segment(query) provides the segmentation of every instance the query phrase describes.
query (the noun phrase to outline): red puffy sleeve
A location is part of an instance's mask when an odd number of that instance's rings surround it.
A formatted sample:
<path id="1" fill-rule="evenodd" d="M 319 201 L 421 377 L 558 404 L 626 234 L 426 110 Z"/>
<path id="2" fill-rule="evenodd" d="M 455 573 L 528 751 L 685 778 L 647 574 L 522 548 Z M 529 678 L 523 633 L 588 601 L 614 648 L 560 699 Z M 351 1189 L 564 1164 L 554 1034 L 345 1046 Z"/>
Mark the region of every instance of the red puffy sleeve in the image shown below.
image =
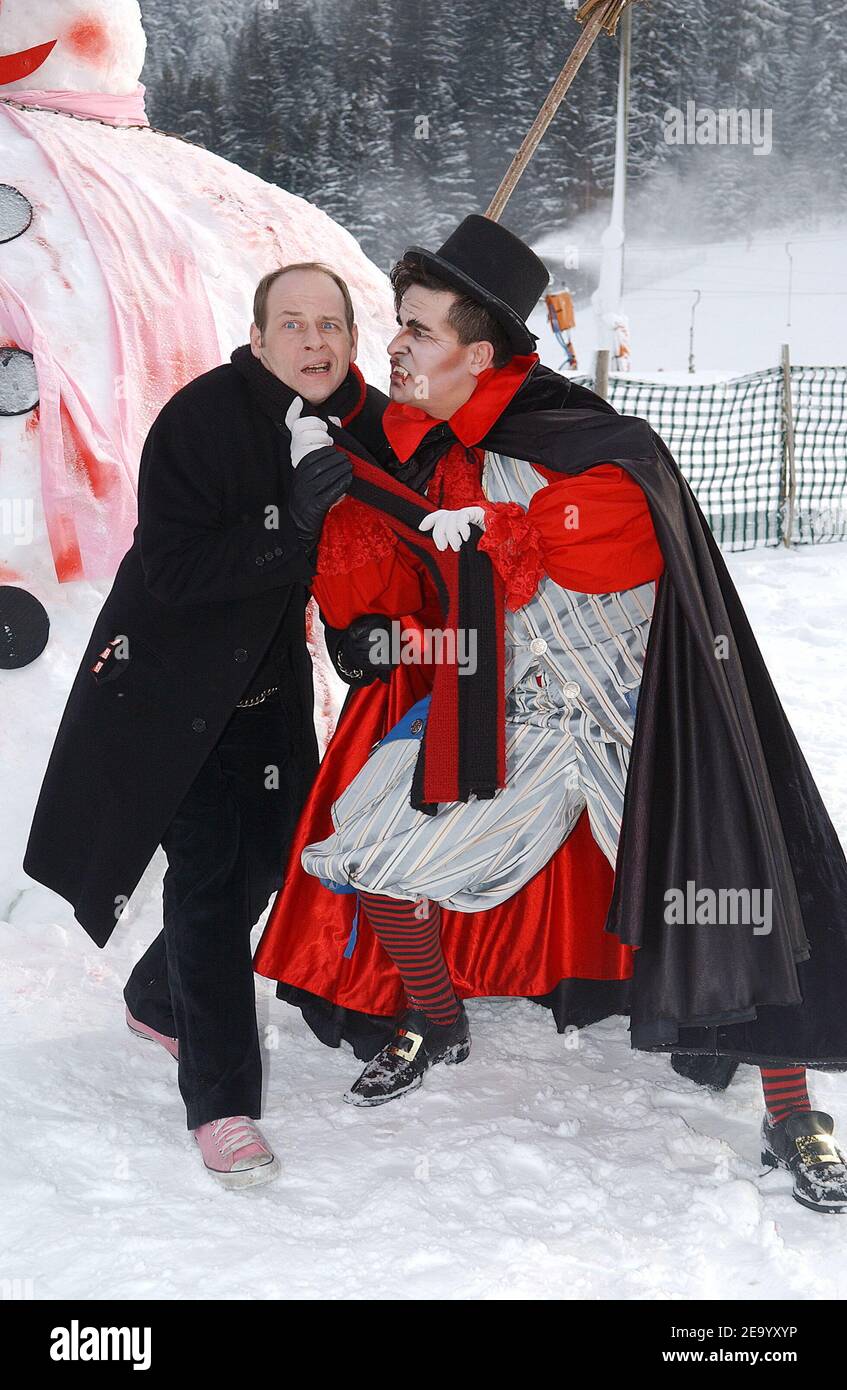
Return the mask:
<path id="1" fill-rule="evenodd" d="M 378 612 L 392 618 L 415 614 L 423 607 L 425 599 L 423 570 L 397 544 L 391 528 L 370 508 L 352 498 L 345 498 L 330 510 L 324 522 L 318 553 L 317 571 L 312 581 L 312 591 L 327 621 L 335 628 L 346 628 L 356 617 Z"/>
<path id="2" fill-rule="evenodd" d="M 570 478 L 541 468 L 537 469 L 551 482 L 533 496 L 526 515 L 540 537 L 546 573 L 563 587 L 585 593 L 614 593 L 658 578 L 664 570 L 664 561 L 644 492 L 623 468 L 610 463 L 598 465 Z"/>

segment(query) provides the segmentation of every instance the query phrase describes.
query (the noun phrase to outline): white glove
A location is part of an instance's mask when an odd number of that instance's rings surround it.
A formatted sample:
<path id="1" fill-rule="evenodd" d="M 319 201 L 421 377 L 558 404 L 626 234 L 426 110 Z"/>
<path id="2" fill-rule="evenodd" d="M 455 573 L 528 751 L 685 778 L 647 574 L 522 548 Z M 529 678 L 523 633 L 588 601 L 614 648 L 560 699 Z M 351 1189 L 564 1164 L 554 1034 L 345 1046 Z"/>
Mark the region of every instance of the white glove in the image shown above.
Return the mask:
<path id="1" fill-rule="evenodd" d="M 485 528 L 484 509 L 480 506 L 470 506 L 456 510 L 440 510 L 430 514 L 424 518 L 419 527 L 421 531 L 432 531 L 432 538 L 438 550 L 443 551 L 449 546 L 455 551 L 459 550 L 463 542 L 470 538 L 470 524 Z"/>
<path id="2" fill-rule="evenodd" d="M 308 415 L 301 417 L 304 401 L 296 395 L 285 416 L 285 423 L 291 434 L 291 466 L 296 468 L 305 456 L 315 450 L 329 446 L 334 447 L 334 442 L 328 432 L 326 424 L 316 416 Z M 334 417 L 329 418 L 335 424 L 341 423 Z"/>

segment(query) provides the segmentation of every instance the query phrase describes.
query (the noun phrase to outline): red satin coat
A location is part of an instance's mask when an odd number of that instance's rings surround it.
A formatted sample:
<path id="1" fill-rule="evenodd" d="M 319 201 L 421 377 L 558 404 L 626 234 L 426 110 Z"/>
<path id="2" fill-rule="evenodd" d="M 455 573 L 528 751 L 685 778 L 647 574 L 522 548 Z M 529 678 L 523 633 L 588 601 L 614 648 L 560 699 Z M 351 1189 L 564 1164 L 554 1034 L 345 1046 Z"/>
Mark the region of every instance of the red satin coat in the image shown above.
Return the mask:
<path id="1" fill-rule="evenodd" d="M 344 958 L 357 898 L 333 893 L 303 871 L 299 859 L 304 846 L 332 834 L 331 806 L 363 765 L 374 745 L 430 687 L 432 672 L 424 666 L 397 667 L 388 686 L 378 683 L 352 694 L 327 752 L 293 840 L 284 886 L 276 900 L 255 957 L 255 971 L 363 1013 L 392 1016 L 403 1005 L 401 978 L 369 927 L 365 913 L 359 913 L 358 941 L 350 959 Z M 592 836 L 586 811 L 552 860 L 514 898 L 484 913 L 459 913 L 443 909 L 442 945 L 456 992 L 461 997 L 544 995 L 565 979 L 622 980 L 632 976 L 632 950 L 603 931 L 613 888 L 613 871 Z M 621 468 L 607 463 L 571 479 L 544 472 L 551 484 L 537 493 L 528 511 L 546 571 L 561 585 L 584 592 L 613 592 L 657 578 L 664 565 L 643 493 Z M 400 618 L 405 626 L 439 626 L 438 607 L 425 569 L 399 550 L 381 554 L 343 574 L 317 575 L 312 588 L 330 624 L 341 629 L 359 615 L 377 612 Z M 361 508 L 350 506 L 350 553 L 362 559 Z M 334 509 L 336 556 L 343 548 L 346 501 Z M 562 531 L 565 508 L 578 507 L 579 527 Z"/>

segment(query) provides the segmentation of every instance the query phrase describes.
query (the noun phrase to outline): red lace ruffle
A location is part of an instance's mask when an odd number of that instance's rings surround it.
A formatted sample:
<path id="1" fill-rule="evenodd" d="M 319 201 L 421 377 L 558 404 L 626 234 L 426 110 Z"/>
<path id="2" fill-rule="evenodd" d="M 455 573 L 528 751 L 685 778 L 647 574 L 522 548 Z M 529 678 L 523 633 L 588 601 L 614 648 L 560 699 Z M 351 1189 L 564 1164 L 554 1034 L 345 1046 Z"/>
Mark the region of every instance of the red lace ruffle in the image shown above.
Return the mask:
<path id="1" fill-rule="evenodd" d="M 427 487 L 427 498 L 436 507 L 447 510 L 457 510 L 467 506 L 485 504 L 485 498 L 482 490 L 481 477 L 484 458 L 481 450 L 468 449 L 460 444 L 454 444 L 440 460 Z"/>
<path id="2" fill-rule="evenodd" d="M 375 510 L 354 498 L 345 497 L 328 512 L 324 520 L 318 554 L 318 572 L 321 576 L 346 574 L 372 561 L 384 558 L 393 553 L 395 546 L 394 532 Z"/>
<path id="3" fill-rule="evenodd" d="M 454 444 L 437 466 L 427 490 L 428 499 L 439 508 L 454 510 L 480 504 L 485 510 L 485 531 L 478 548 L 487 553 L 504 582 L 506 606 L 513 610 L 519 608 L 532 597 L 545 570 L 542 558 L 540 534 L 521 506 L 514 502 L 490 503 L 482 491 L 481 478 L 484 456 L 482 451 Z"/>
<path id="4" fill-rule="evenodd" d="M 428 500 L 440 509 L 455 510 L 480 504 L 485 510 L 485 531 L 478 548 L 487 553 L 504 582 L 506 605 L 513 610 L 522 606 L 532 597 L 544 572 L 540 534 L 524 509 L 515 502 L 489 503 L 481 488 L 482 451 L 454 444 L 438 464 L 427 488 Z M 371 508 L 348 496 L 331 509 L 325 518 L 318 555 L 318 573 L 323 576 L 349 573 L 371 561 L 387 557 L 395 548 L 395 538 L 390 526 Z"/>
<path id="5" fill-rule="evenodd" d="M 484 502 L 485 516 L 485 530 L 477 548 L 487 553 L 504 582 L 506 606 L 512 610 L 519 608 L 532 598 L 545 571 L 543 560 L 541 536 L 523 508 L 515 502 L 494 503 Z"/>

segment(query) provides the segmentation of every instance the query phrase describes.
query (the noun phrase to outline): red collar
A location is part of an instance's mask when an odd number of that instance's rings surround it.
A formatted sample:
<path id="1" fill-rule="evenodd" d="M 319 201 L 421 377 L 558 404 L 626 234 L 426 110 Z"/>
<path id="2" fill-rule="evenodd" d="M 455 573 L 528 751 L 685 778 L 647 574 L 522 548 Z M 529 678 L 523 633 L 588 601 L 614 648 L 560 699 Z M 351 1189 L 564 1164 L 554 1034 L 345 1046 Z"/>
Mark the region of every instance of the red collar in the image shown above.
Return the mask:
<path id="1" fill-rule="evenodd" d="M 356 384 L 357 392 L 357 397 L 352 409 L 341 418 L 341 423 L 344 428 L 361 410 L 366 398 L 367 387 L 361 372 L 355 363 L 351 363 L 349 371 Z"/>
<path id="2" fill-rule="evenodd" d="M 489 431 L 539 361 L 538 354 L 515 356 L 503 367 L 486 369 L 479 377 L 472 395 L 450 418 L 448 422 L 457 439 L 467 447 L 477 444 Z M 390 401 L 383 415 L 383 428 L 390 445 L 400 462 L 406 462 L 416 450 L 429 430 L 442 422 L 419 408 Z"/>

